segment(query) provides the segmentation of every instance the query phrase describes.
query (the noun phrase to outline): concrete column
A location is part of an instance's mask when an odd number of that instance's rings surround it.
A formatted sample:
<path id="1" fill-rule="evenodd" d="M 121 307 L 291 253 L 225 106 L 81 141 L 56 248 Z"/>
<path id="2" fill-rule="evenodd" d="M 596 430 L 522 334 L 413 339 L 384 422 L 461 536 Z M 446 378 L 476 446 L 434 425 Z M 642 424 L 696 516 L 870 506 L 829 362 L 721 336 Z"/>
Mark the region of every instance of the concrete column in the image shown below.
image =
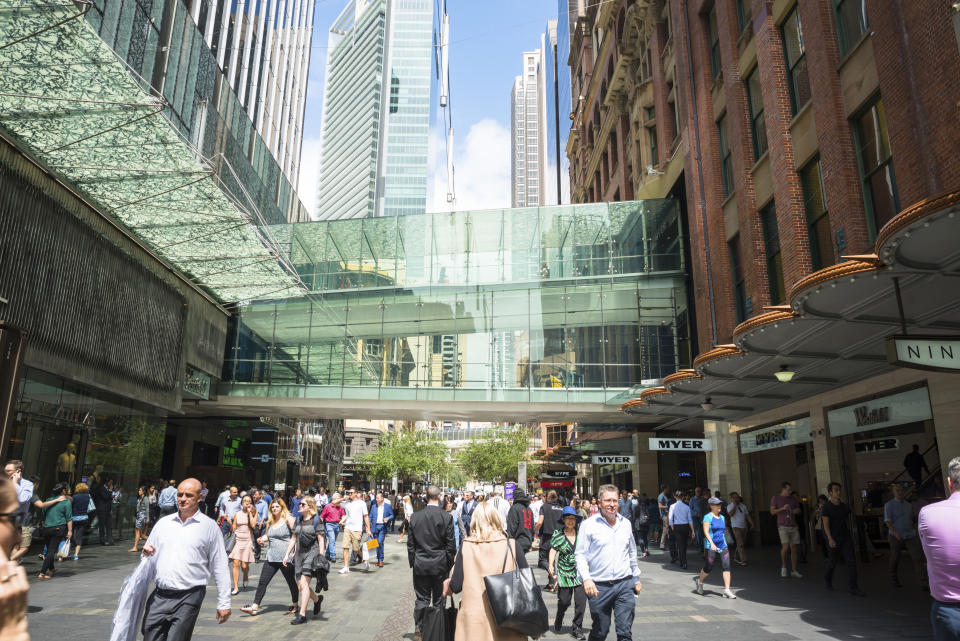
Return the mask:
<path id="1" fill-rule="evenodd" d="M 591 465 L 590 468 L 590 483 L 589 494 L 596 495 L 597 491 L 600 486 L 600 476 L 599 472 L 600 466 L 596 465 Z"/>
<path id="2" fill-rule="evenodd" d="M 816 475 L 816 483 L 815 494 L 825 493 L 827 484 L 832 481 L 841 482 L 842 464 L 842 458 L 840 448 L 840 440 L 836 438 L 830 438 L 825 413 L 821 411 L 812 411 L 810 415 L 811 429 L 813 436 L 813 446 Z"/>
<path id="3" fill-rule="evenodd" d="M 707 460 L 707 477 L 709 487 L 727 494 L 731 491 L 737 491 L 742 493 L 742 481 L 738 438 L 729 422 L 721 421 L 704 421 L 704 438 L 713 440 L 713 451 L 706 452 Z"/>
<path id="4" fill-rule="evenodd" d="M 635 460 L 633 471 L 634 487 L 627 490 L 637 489 L 642 493 L 646 493 L 652 497 L 659 492 L 659 468 L 657 452 L 649 449 L 648 439 L 655 434 L 643 432 L 632 434 L 632 449 Z"/>

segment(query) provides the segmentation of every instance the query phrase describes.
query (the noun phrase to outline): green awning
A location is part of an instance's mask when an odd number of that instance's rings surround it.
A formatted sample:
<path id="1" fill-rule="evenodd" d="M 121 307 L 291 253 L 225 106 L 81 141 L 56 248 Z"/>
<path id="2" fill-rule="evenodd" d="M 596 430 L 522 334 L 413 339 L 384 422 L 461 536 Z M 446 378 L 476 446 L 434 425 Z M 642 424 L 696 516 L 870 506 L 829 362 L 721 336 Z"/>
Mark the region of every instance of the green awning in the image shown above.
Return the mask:
<path id="1" fill-rule="evenodd" d="M 36 0 L 0 0 L 0 129 L 43 166 L 83 195 L 172 267 L 225 303 L 297 295 L 303 291 L 298 277 L 251 202 L 243 193 L 227 193 L 213 168 L 223 160 L 204 158 L 168 119 L 163 101 L 150 95 L 148 83 L 138 76 L 107 46 L 82 15 L 87 4 Z"/>

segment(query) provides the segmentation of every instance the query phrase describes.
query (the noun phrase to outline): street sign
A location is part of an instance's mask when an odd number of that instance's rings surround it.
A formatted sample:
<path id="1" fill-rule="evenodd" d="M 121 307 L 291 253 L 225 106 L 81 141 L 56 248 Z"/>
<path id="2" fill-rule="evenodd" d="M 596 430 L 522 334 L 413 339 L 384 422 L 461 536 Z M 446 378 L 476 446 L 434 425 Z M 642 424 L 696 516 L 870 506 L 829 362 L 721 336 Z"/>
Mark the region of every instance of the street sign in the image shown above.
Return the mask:
<path id="1" fill-rule="evenodd" d="M 888 338 L 886 343 L 887 359 L 892 364 L 904 367 L 937 371 L 955 371 L 960 370 L 960 338 L 953 336 L 893 336 Z"/>
<path id="2" fill-rule="evenodd" d="M 546 480 L 541 482 L 541 488 L 556 488 L 573 487 L 575 483 L 573 480 Z"/>
<path id="3" fill-rule="evenodd" d="M 631 464 L 635 463 L 635 457 L 631 455 L 593 455 L 592 460 L 593 464 L 598 465 L 627 464 Z"/>
<path id="4" fill-rule="evenodd" d="M 650 451 L 712 451 L 712 439 L 696 439 L 664 438 L 649 438 L 648 441 Z"/>

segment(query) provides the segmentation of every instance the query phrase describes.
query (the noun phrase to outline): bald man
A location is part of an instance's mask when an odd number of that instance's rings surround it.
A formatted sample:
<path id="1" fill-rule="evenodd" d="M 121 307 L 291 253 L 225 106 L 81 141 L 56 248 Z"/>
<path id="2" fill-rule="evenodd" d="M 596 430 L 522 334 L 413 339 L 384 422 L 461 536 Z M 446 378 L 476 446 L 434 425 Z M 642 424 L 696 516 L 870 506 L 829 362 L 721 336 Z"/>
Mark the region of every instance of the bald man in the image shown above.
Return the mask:
<path id="1" fill-rule="evenodd" d="M 218 594 L 216 621 L 224 624 L 231 612 L 231 584 L 223 538 L 215 522 L 199 511 L 202 484 L 196 479 L 191 478 L 183 481 L 177 488 L 177 512 L 160 518 L 154 527 L 143 550 L 143 556 L 156 556 L 156 588 L 147 601 L 142 627 L 144 641 L 185 641 L 191 639 L 193 630 L 205 593 L 210 573 L 215 576 Z"/>

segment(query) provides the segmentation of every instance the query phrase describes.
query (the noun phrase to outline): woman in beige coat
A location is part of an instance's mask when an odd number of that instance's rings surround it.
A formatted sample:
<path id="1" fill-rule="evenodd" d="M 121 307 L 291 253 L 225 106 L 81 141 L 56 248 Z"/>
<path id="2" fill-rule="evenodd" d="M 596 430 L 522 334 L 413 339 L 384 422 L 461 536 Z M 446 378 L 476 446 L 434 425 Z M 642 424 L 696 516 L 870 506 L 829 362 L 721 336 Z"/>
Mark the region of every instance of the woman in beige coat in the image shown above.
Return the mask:
<path id="1" fill-rule="evenodd" d="M 496 509 L 489 502 L 478 503 L 472 515 L 470 534 L 463 542 L 457 554 L 451 576 L 444 582 L 444 596 L 462 592 L 456 627 L 456 641 L 526 641 L 525 635 L 497 626 L 486 595 L 484 576 L 498 574 L 528 567 L 522 551 L 517 549 L 516 541 L 507 539 L 502 521 Z M 513 546 L 513 554 L 508 554 L 507 544 Z"/>

